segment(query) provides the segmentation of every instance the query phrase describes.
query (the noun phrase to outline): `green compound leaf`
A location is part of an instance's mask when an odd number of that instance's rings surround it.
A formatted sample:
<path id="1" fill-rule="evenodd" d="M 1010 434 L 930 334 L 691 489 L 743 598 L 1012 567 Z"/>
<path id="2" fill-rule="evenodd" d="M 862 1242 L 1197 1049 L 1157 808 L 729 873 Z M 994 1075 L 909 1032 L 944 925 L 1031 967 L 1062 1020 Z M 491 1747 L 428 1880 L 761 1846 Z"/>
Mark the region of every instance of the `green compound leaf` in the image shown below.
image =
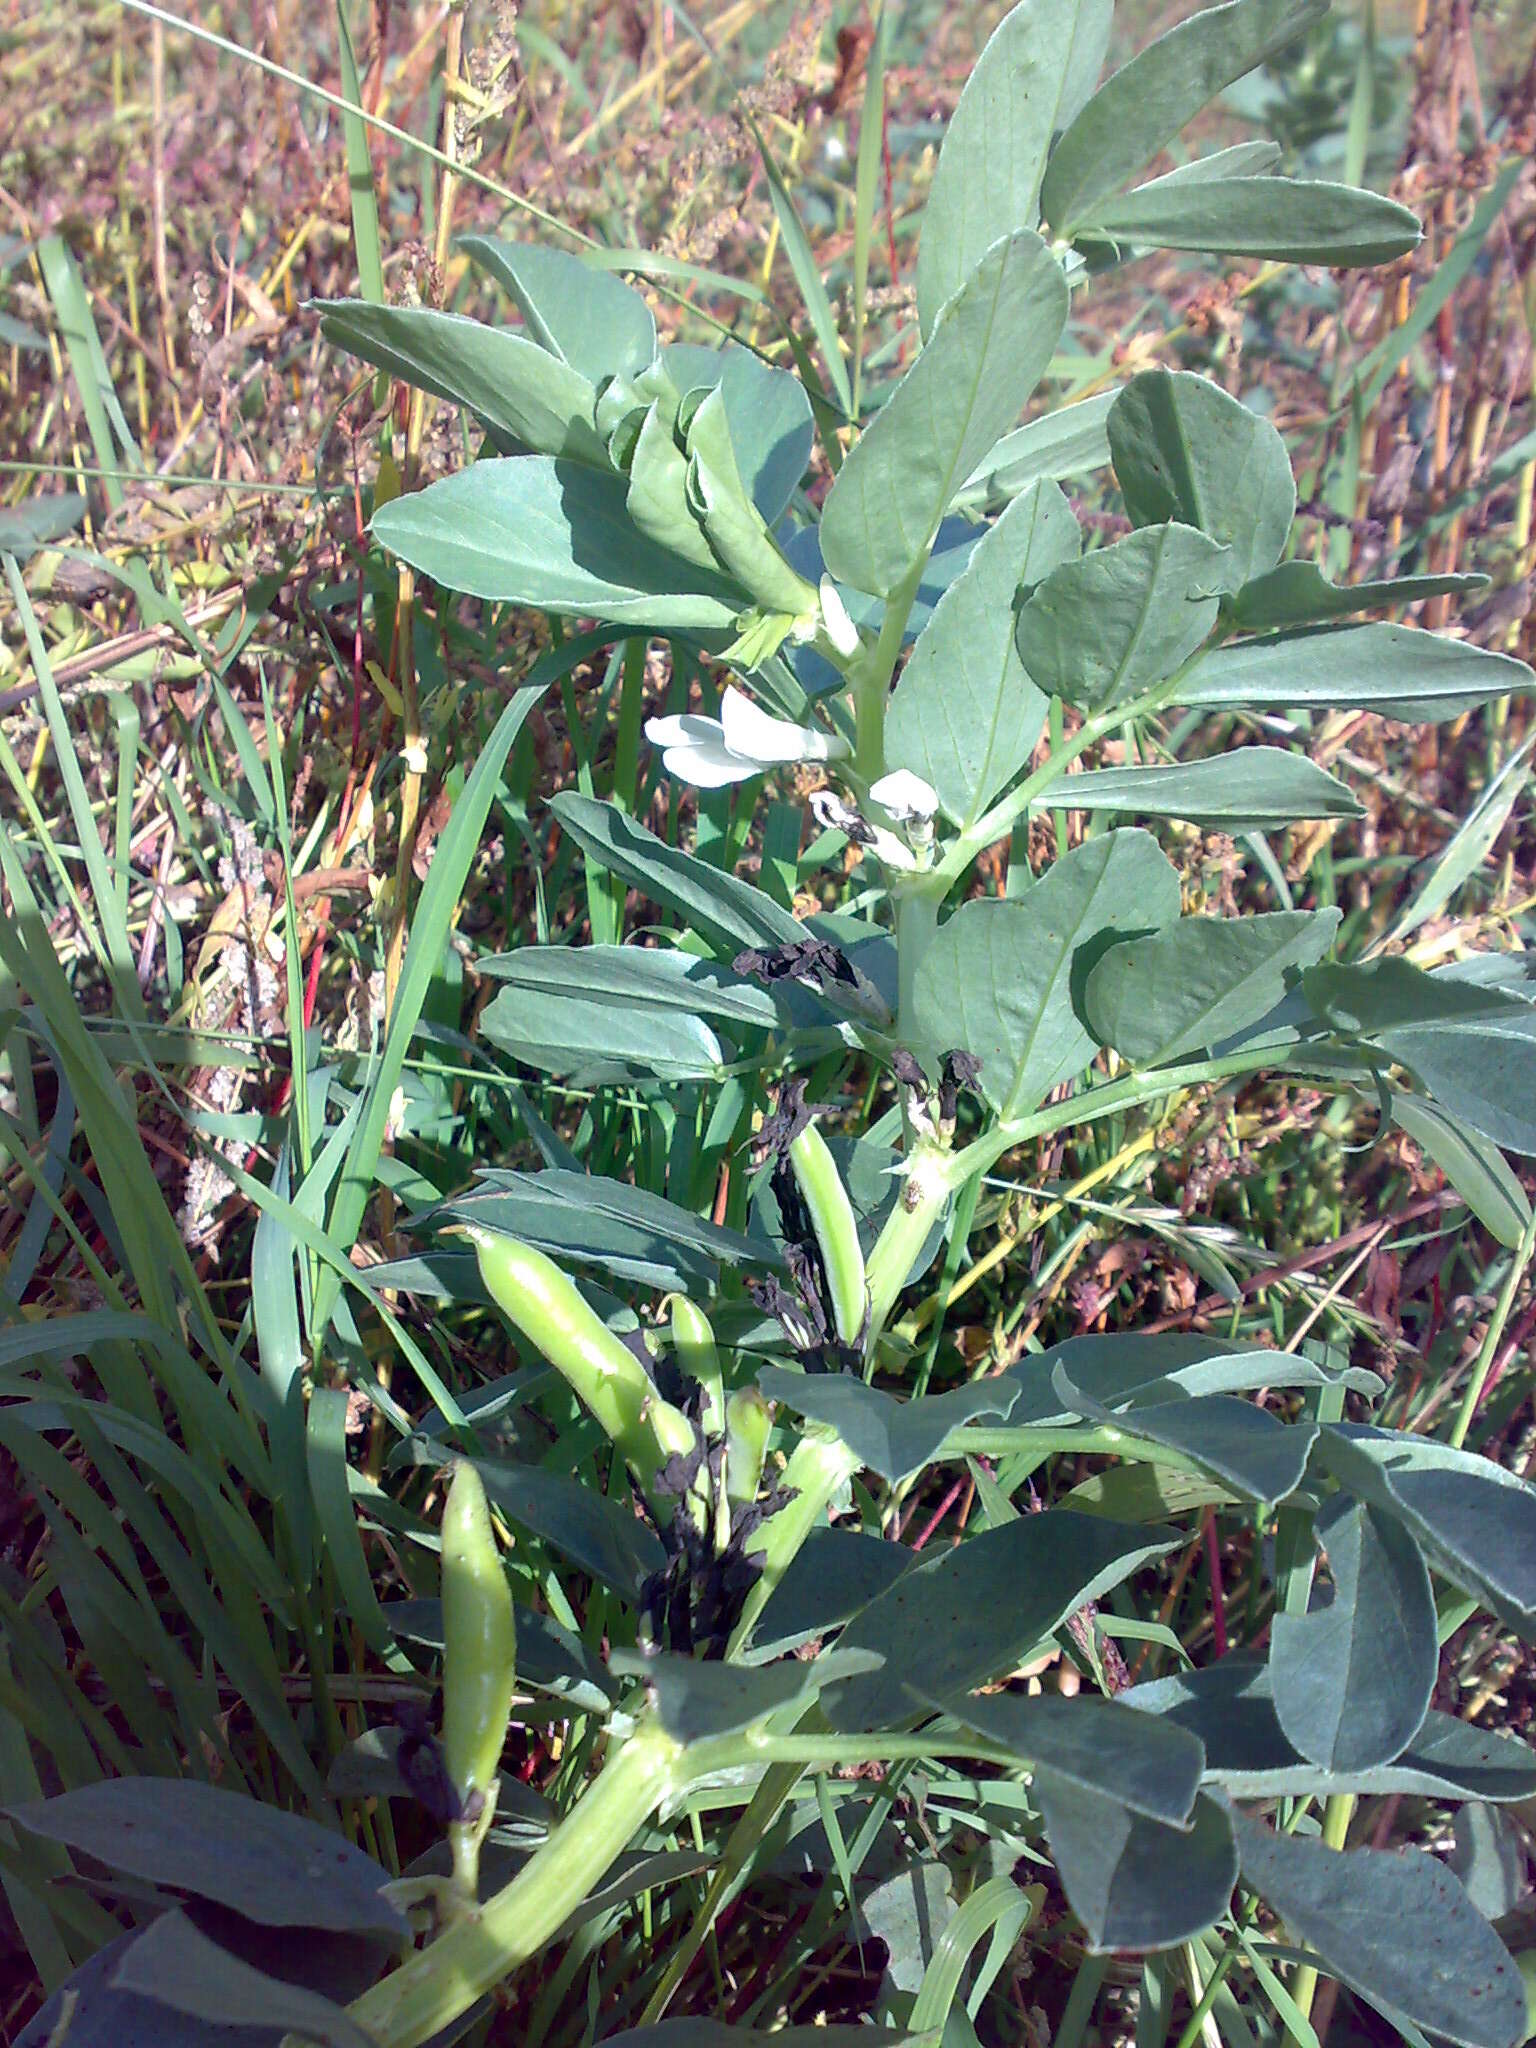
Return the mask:
<path id="1" fill-rule="evenodd" d="M 1161 1531 L 1122 1526 L 1099 1517 L 1055 1510 L 1002 1524 L 946 1552 L 924 1558 L 852 1619 L 839 1638 L 839 1648 L 875 1651 L 885 1659 L 884 1669 L 831 1687 L 821 1697 L 830 1726 L 842 1732 L 907 1726 L 916 1716 L 905 1680 L 911 1672 L 914 1645 L 922 1645 L 924 1696 L 948 1706 L 1009 1669 L 1088 1599 L 1096 1598 L 1181 1540 Z"/>
<path id="2" fill-rule="evenodd" d="M 516 301 L 533 340 L 596 385 L 615 374 L 632 376 L 650 366 L 656 355 L 656 326 L 645 299 L 610 271 L 593 266 L 572 253 L 480 234 L 459 236 L 458 244 L 474 265 L 495 279 Z"/>
<path id="3" fill-rule="evenodd" d="M 1144 49 L 1094 94 L 1063 135 L 1051 158 L 1041 192 L 1043 212 L 1058 234 L 1067 234 L 1146 163 L 1222 90 L 1285 46 L 1324 15 L 1326 0 L 1231 0 L 1229 4 L 1197 12 Z"/>
<path id="4" fill-rule="evenodd" d="M 1279 830 L 1301 819 L 1359 817 L 1363 808 L 1347 786 L 1301 754 L 1266 746 L 1246 746 L 1209 758 L 1163 766 L 1129 766 L 1085 771 L 1058 782 L 1033 806 L 1186 820 L 1213 830 Z"/>
<path id="5" fill-rule="evenodd" d="M 1428 1709 L 1438 1666 L 1436 1611 L 1423 1558 L 1400 1519 L 1337 1495 L 1317 1517 L 1316 1539 L 1326 1555 L 1332 1582 L 1332 1601 L 1303 1614 L 1277 1613 L 1273 1621 L 1270 1666 L 1275 1711 L 1286 1737 L 1309 1760 L 1342 1776 L 1391 1761 L 1409 1745 Z"/>
<path id="6" fill-rule="evenodd" d="M 1153 1065 L 1225 1040 L 1268 1014 L 1298 979 L 1300 970 L 1314 965 L 1330 947 L 1342 915 L 1334 907 L 1320 912 L 1281 912 L 1230 919 L 1185 918 L 1153 936 L 1110 947 L 1087 978 L 1083 1015 L 1100 1040 L 1136 1065 Z"/>
<path id="7" fill-rule="evenodd" d="M 973 822 L 1026 764 L 1047 718 L 1047 700 L 1027 676 L 1015 645 L 1012 609 L 1016 591 L 1037 582 L 1080 550 L 1080 530 L 1062 491 L 1046 480 L 1026 488 L 975 546 L 963 571 L 944 592 L 918 638 L 887 710 L 886 763 L 921 775 L 936 791 L 945 814 L 962 827 Z"/>
<path id="8" fill-rule="evenodd" d="M 485 460 L 378 508 L 369 528 L 383 546 L 437 583 L 469 595 L 523 604 L 558 614 L 593 617 L 616 624 L 703 630 L 731 628 L 748 599 L 739 588 L 645 537 L 627 514 L 625 477 L 541 455 Z"/>
<path id="9" fill-rule="evenodd" d="M 1091 713 L 1108 708 L 1171 676 L 1195 653 L 1216 623 L 1220 595 L 1230 584 L 1229 551 L 1193 527 L 1174 523 L 1147 527 L 1052 571 L 1027 599 L 1017 616 L 1017 646 L 1027 673 L 1041 689 Z"/>
<path id="10" fill-rule="evenodd" d="M 1172 520 L 1199 530 L 1230 551 L 1224 571 L 1231 589 L 1239 588 L 1278 563 L 1294 516 L 1296 495 L 1289 457 L 1278 430 L 1205 377 L 1155 369 L 1137 376 L 1121 392 L 1108 416 L 1107 434 L 1118 481 L 1133 525 L 1141 528 Z"/>
<path id="11" fill-rule="evenodd" d="M 1380 194 L 1347 185 L 1263 176 L 1236 177 L 1215 181 L 1157 181 L 1095 206 L 1078 231 L 1145 246 L 1212 252 L 1332 266 L 1366 266 L 1387 263 L 1416 247 L 1422 235 L 1421 223 L 1410 210 Z"/>
<path id="12" fill-rule="evenodd" d="M 1021 901 L 988 900 L 965 903 L 942 928 L 923 959 L 913 991 L 916 1028 L 924 1047 L 940 1052 L 959 1046 L 981 1060 L 979 1084 L 987 1100 L 1003 1117 L 1021 1114 L 1089 1061 L 1097 1045 L 1082 1019 L 1081 1002 L 1091 968 L 1116 938 L 1174 922 L 1181 897 L 1176 873 L 1148 834 L 1128 828 L 1091 839 L 1056 862 Z"/>
<path id="13" fill-rule="evenodd" d="M 1033 1788 L 1067 1897 L 1083 1923 L 1094 1952 L 1158 1949 L 1187 1940 L 1217 1922 L 1227 1910 L 1238 1874 L 1238 1859 L 1228 1815 L 1212 1797 L 1200 1797 L 1189 1828 L 1173 1827 L 1134 1812 L 1110 1798 L 1076 1785 L 1043 1766 L 1034 1775 Z"/>
<path id="14" fill-rule="evenodd" d="M 1064 1373 L 1076 1396 L 1086 1395 L 1108 1407 L 1141 1406 L 1204 1395 L 1249 1392 L 1260 1388 L 1339 1387 L 1366 1394 L 1380 1393 L 1382 1382 L 1374 1373 L 1351 1367 L 1337 1374 L 1299 1355 L 1258 1348 L 1235 1350 L 1218 1339 L 1170 1333 L 1117 1332 L 1071 1338 L 1038 1354 L 1026 1356 L 1001 1376 L 1019 1381 L 1022 1393 L 1008 1416 L 1011 1427 L 1050 1427 L 1077 1418 L 1082 1409 L 1063 1400 L 1057 1384 L 1058 1369 Z"/>
<path id="15" fill-rule="evenodd" d="M 1525 2036 L 1527 2021 L 1523 1981 L 1514 1961 L 1445 1863 L 1413 1848 L 1384 1852 L 1362 1849 L 1344 1853 L 1278 1833 L 1237 1812 L 1232 1817 L 1245 1882 L 1279 1914 L 1293 1938 L 1315 1948 L 1325 1968 L 1390 2019 L 1404 2018 L 1433 2035 L 1466 2048 L 1514 2048 Z"/>
<path id="16" fill-rule="evenodd" d="M 1211 708 L 1284 709 L 1362 709 L 1414 722 L 1444 721 L 1503 695 L 1529 692 L 1534 681 L 1530 668 L 1512 658 L 1409 627 L 1373 623 L 1236 642 L 1209 652 L 1189 673 L 1178 691 L 1181 704 Z"/>
<path id="17" fill-rule="evenodd" d="M 964 88 L 944 138 L 923 218 L 916 277 L 920 330 L 926 339 L 943 307 L 997 241 L 1018 229 L 1038 225 L 1040 188 L 1052 139 L 1066 126 L 1094 88 L 1106 53 L 1112 20 L 1112 0 L 1021 0 L 1004 18 L 984 48 Z"/>
<path id="18" fill-rule="evenodd" d="M 1050 362 L 1065 323 L 1069 293 L 1059 264 L 1040 237 L 1025 229 L 993 247 L 940 315 L 925 348 L 847 456 L 826 500 L 819 535 L 828 572 L 859 590 L 888 596 L 928 553 L 950 499 L 1017 417 Z"/>

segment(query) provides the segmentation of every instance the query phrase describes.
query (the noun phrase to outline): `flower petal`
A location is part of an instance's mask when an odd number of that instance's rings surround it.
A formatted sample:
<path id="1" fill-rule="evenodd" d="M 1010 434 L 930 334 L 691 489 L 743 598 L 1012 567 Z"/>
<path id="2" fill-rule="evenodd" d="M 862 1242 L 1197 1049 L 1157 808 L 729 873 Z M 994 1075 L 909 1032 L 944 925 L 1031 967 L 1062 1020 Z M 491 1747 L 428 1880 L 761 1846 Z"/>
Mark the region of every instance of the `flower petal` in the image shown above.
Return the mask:
<path id="1" fill-rule="evenodd" d="M 914 819 L 928 821 L 934 816 L 938 806 L 937 792 L 925 780 L 911 771 L 900 769 L 881 777 L 870 789 L 870 795 L 894 821 L 901 822 Z"/>
<path id="2" fill-rule="evenodd" d="M 647 739 L 653 744 L 666 748 L 702 744 L 722 739 L 722 729 L 719 721 L 695 713 L 649 719 L 644 728 Z"/>
<path id="3" fill-rule="evenodd" d="M 726 745 L 736 754 L 750 757 L 762 763 L 788 763 L 807 759 L 806 740 L 815 737 L 796 724 L 771 716 L 733 686 L 727 686 L 722 699 L 721 723 Z"/>
<path id="4" fill-rule="evenodd" d="M 761 772 L 760 764 L 735 754 L 715 738 L 668 749 L 664 755 L 664 766 L 668 774 L 702 788 L 718 788 L 744 781 Z"/>

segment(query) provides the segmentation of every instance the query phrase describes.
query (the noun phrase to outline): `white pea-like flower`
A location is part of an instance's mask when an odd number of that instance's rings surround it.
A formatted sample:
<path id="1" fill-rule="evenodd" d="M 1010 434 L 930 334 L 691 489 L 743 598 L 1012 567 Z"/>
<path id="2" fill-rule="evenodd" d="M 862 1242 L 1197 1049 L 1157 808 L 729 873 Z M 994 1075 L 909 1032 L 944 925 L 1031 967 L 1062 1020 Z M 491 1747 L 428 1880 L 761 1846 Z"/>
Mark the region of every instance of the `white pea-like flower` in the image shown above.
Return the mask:
<path id="1" fill-rule="evenodd" d="M 926 780 L 909 770 L 900 769 L 891 772 L 876 781 L 870 788 L 870 796 L 894 822 L 925 825 L 933 819 L 938 807 L 938 794 Z"/>
<path id="2" fill-rule="evenodd" d="M 694 713 L 648 720 L 645 728 L 647 739 L 664 750 L 664 766 L 669 774 L 699 787 L 718 788 L 746 780 L 774 766 L 809 761 L 831 761 L 845 757 L 850 749 L 840 737 L 773 717 L 731 685 L 724 692 L 719 720 Z"/>

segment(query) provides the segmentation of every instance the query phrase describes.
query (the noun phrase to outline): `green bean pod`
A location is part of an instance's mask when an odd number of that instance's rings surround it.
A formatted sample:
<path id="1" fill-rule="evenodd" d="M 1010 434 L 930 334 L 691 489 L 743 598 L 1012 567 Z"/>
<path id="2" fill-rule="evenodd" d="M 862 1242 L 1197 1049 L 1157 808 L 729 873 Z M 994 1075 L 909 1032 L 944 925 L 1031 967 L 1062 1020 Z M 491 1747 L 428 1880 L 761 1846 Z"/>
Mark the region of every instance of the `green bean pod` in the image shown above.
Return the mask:
<path id="1" fill-rule="evenodd" d="M 701 1426 L 706 1436 L 719 1437 L 725 1425 L 725 1403 L 723 1377 L 712 1327 L 702 1310 L 684 1295 L 673 1294 L 668 1301 L 673 1348 L 679 1369 L 703 1388 Z"/>
<path id="2" fill-rule="evenodd" d="M 671 1455 L 691 1451 L 696 1437 L 687 1416 L 660 1397 L 639 1361 L 598 1316 L 565 1273 L 543 1253 L 506 1234 L 471 1225 L 466 1232 L 475 1247 L 481 1275 L 494 1300 L 517 1329 L 564 1378 L 626 1460 L 639 1488 L 649 1496 L 660 1468 Z"/>
<path id="3" fill-rule="evenodd" d="M 812 1222 L 829 1281 L 836 1334 L 843 1345 L 858 1346 L 864 1333 L 868 1304 L 864 1262 L 854 1210 L 832 1155 L 814 1122 L 806 1124 L 789 1146 L 789 1160 Z"/>
<path id="4" fill-rule="evenodd" d="M 758 1495 L 772 1421 L 771 1410 L 757 1387 L 750 1386 L 735 1391 L 726 1402 L 727 1435 L 726 1482 L 728 1501 L 745 1506 L 755 1501 Z"/>
<path id="5" fill-rule="evenodd" d="M 474 1464 L 462 1460 L 455 1466 L 447 1492 L 440 1529 L 444 1652 L 442 1745 L 444 1764 L 464 1812 L 450 1827 L 457 1890 L 473 1899 L 479 1847 L 494 1811 L 498 1770 L 508 1728 L 515 1680 L 516 1635 L 513 1605 L 482 1482 Z"/>

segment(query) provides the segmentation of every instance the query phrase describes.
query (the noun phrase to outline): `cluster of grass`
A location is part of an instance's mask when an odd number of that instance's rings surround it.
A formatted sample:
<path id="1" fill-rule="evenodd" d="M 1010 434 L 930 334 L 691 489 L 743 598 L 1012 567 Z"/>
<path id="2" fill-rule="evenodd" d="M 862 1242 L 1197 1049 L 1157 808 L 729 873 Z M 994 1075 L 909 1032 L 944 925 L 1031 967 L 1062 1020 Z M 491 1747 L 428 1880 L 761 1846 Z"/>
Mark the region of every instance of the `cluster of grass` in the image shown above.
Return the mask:
<path id="1" fill-rule="evenodd" d="M 725 868 L 749 860 L 785 904 L 840 905 L 845 885 L 787 785 L 756 834 L 746 800 L 683 800 L 638 743 L 642 718 L 714 679 L 493 607 L 443 607 L 367 543 L 368 508 L 463 458 L 457 423 L 326 352 L 304 302 L 329 294 L 472 305 L 454 234 L 473 226 L 606 248 L 649 283 L 669 335 L 736 334 L 776 358 L 869 323 L 877 369 L 903 360 L 914 225 L 945 110 L 994 16 L 917 0 L 890 17 L 882 161 L 854 164 L 872 40 L 860 15 L 734 0 L 703 17 L 675 8 L 199 9 L 196 31 L 140 0 L 111 1 L 0 24 L 6 127 L 0 135 L 0 545 L 14 557 L 0 600 L 0 1150 L 0 1805 L 119 1772 L 191 1773 L 328 1813 L 327 1771 L 433 1667 L 395 1605 L 431 1594 L 435 1471 L 419 1442 L 497 1419 L 508 1339 L 479 1302 L 414 1249 L 409 1221 L 487 1167 L 546 1165 L 614 1176 L 743 1227 L 763 1077 L 668 1093 L 575 1090 L 515 1067 L 478 1035 L 485 957 L 534 938 L 621 938 L 653 915 L 551 834 L 543 800 L 560 785 L 609 796 Z M 1536 290 L 1536 71 L 1518 10 L 1481 22 L 1429 0 L 1415 22 L 1345 17 L 1222 116 L 1275 134 L 1300 170 L 1389 185 L 1427 220 L 1423 250 L 1384 274 L 1133 265 L 1052 367 L 1060 395 L 1085 397 L 1151 362 L 1202 368 L 1271 413 L 1299 448 L 1316 560 L 1339 580 L 1475 568 L 1492 580 L 1464 631 L 1531 658 Z M 1011 1163 L 900 1324 L 922 1386 L 957 1384 L 1082 1330 L 1187 1329 L 1288 1348 L 1326 1340 L 1385 1373 L 1389 1426 L 1445 1430 L 1528 1474 L 1535 1304 L 1522 1257 L 1479 1231 L 1409 1141 L 1359 1153 L 1375 1104 L 1250 1084 L 1158 1104 Z M 1429 737 L 1370 717 L 1332 716 L 1302 736 L 1313 759 L 1353 771 L 1368 815 L 1270 843 L 1171 836 L 1190 902 L 1340 905 L 1344 952 L 1403 946 L 1421 963 L 1530 944 L 1536 896 L 1524 709 L 1495 707 Z M 679 2002 L 749 2022 L 857 2016 L 905 1941 L 898 1901 L 845 1910 L 907 1774 L 822 1794 L 819 1892 L 789 1857 L 695 1940 L 702 1877 L 610 1907 L 520 1992 L 506 2032 L 574 2043 L 638 2016 L 675 1974 Z M 1068 1915 L 1042 1916 L 998 1983 L 1012 2036 L 1074 2048 L 1093 2021 L 1153 2039 L 1231 2012 L 1167 1968 L 1084 1960 Z M 1156 1622 L 1113 1616 L 1129 1665 L 1144 1677 L 1225 1644 L 1228 1612 L 1259 1601 L 1258 1530 L 1217 1541 L 1212 1521 L 1168 1568 Z M 0 2023 L 17 2022 L 118 1924 L 0 1824 L 0 1878 L 15 1928 Z M 1525 1725 L 1528 1655 L 1481 1625 L 1447 1633 L 1444 1700 L 1488 1725 Z M 519 1546 L 520 1596 L 595 1645 L 614 1617 L 552 1533 Z M 586 1772 L 592 1735 L 543 1703 L 526 1720 L 526 1780 L 558 1801 Z M 976 1476 L 902 1501 L 894 1527 L 923 1544 L 957 1533 L 977 1509 Z M 345 1818 L 375 1855 L 403 1867 L 423 1844 L 393 1839 L 387 1804 L 352 1799 Z M 1124 1504 L 1128 1475 L 1059 1459 L 1051 1487 Z M 525 1454 L 597 1470 L 597 1444 L 574 1425 Z M 866 248 L 851 231 L 857 175 L 873 176 L 880 232 Z M 855 1062 L 828 1062 L 813 1099 L 874 1087 Z M 1086 514 L 1115 529 L 1114 497 L 1091 477 L 1072 486 Z M 796 204 L 777 208 L 750 123 L 759 124 Z M 1212 751 L 1266 722 L 1235 717 L 1199 735 Z M 1067 815 L 1037 822 L 1037 855 L 1069 838 Z M 1126 11 L 1124 48 L 1155 26 Z"/>

